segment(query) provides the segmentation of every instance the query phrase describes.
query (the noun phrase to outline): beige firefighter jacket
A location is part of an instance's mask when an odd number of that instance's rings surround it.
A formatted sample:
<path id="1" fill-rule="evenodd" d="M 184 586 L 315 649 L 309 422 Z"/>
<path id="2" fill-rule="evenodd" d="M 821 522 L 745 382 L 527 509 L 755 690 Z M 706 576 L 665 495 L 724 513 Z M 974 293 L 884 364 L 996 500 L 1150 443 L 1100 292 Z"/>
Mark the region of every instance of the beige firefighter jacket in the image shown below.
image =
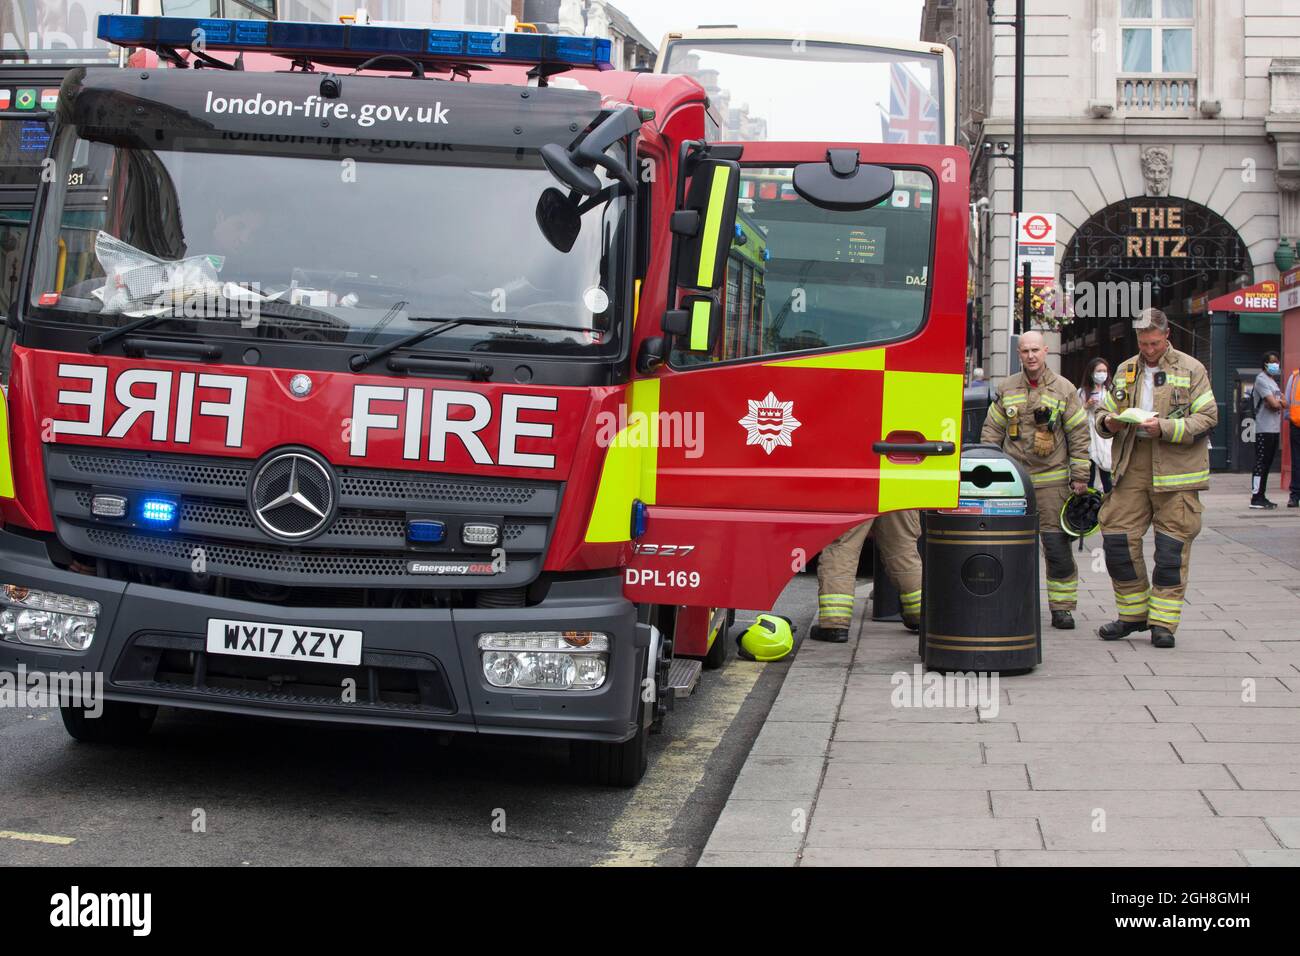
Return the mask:
<path id="1" fill-rule="evenodd" d="M 1169 347 L 1157 366 L 1154 410 L 1160 421 L 1161 433 L 1158 439 L 1140 438 L 1137 426 L 1122 428 L 1115 434 L 1112 448 L 1113 480 L 1118 484 L 1127 468 L 1138 441 L 1152 441 L 1153 486 L 1155 491 L 1202 490 L 1209 485 L 1209 432 L 1218 423 L 1218 410 L 1205 367 L 1193 357 Z M 1104 409 L 1111 414 L 1119 414 L 1134 406 L 1144 380 L 1141 356 L 1137 355 L 1120 364 L 1103 402 Z M 1101 434 L 1110 436 L 1103 426 L 1104 416 L 1098 415 L 1096 424 Z"/>
<path id="2" fill-rule="evenodd" d="M 990 406 L 981 435 L 981 442 L 998 445 L 1029 472 L 1035 487 L 1064 484 L 1072 480 L 1087 481 L 1090 470 L 1088 416 L 1077 390 L 1071 383 L 1048 368 L 1043 368 L 1037 388 L 1030 388 L 1025 372 L 1003 379 L 996 388 L 997 396 Z M 1040 409 L 1046 410 L 1052 447 L 1046 456 L 1034 453 L 1035 435 L 1038 428 L 1034 413 Z"/>

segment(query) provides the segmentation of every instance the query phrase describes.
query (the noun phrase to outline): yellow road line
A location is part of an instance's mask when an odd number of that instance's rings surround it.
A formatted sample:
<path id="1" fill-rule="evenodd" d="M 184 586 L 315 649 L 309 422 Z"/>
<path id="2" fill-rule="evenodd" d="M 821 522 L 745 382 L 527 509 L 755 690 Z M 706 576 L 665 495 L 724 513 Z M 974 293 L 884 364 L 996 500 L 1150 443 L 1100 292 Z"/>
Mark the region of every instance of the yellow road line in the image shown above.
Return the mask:
<path id="1" fill-rule="evenodd" d="M 18 840 L 22 841 L 60 845 L 68 845 L 76 842 L 75 838 L 33 833 L 27 833 L 14 831 L 0 830 L 0 838 Z"/>
<path id="2" fill-rule="evenodd" d="M 666 732 L 674 738 L 661 753 L 624 809 L 610 827 L 609 838 L 614 847 L 596 866 L 652 866 L 669 847 L 666 840 L 683 807 L 702 779 L 709 759 L 762 673 L 763 664 L 733 659 L 719 675 L 709 674 L 701 682 L 710 685 L 696 690 L 706 707 L 688 724 L 674 727 L 672 713 L 666 720 Z"/>

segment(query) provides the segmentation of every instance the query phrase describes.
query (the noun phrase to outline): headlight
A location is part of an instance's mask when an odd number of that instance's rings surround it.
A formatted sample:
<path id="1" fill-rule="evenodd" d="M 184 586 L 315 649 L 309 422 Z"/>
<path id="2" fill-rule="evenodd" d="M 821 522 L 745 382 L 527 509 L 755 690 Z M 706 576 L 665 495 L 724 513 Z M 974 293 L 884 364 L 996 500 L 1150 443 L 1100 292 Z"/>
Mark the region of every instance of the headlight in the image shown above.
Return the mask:
<path id="1" fill-rule="evenodd" d="M 550 631 L 485 633 L 479 636 L 477 645 L 482 654 L 483 677 L 493 686 L 554 690 L 592 690 L 600 687 L 606 679 L 609 647 L 609 634 L 581 631 Z"/>
<path id="2" fill-rule="evenodd" d="M 26 644 L 82 651 L 88 648 L 93 640 L 100 606 L 97 602 L 79 597 L 30 589 L 22 586 L 6 584 L 0 586 L 0 640 Z"/>

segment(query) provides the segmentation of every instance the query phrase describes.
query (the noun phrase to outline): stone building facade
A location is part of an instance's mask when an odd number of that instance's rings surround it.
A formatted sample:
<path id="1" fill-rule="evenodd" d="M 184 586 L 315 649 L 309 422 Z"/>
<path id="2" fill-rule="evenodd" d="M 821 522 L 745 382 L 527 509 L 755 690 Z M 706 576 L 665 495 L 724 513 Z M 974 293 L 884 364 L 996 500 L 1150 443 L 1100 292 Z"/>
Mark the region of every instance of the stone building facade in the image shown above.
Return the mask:
<path id="1" fill-rule="evenodd" d="M 1083 287 L 1132 283 L 1174 320 L 1176 345 L 1215 366 L 1216 390 L 1228 413 L 1218 447 L 1227 448 L 1233 393 L 1265 347 L 1277 347 L 1280 330 L 1267 320 L 1239 322 L 1205 313 L 1205 303 L 1218 293 L 1276 277 L 1279 242 L 1300 240 L 1300 4 L 1292 0 L 1027 0 L 1024 186 L 1024 211 L 1056 213 L 1056 280 L 1061 293 L 1074 281 L 1076 305 Z M 1010 370 L 1012 282 L 1012 167 L 1002 154 L 1013 143 L 1014 33 L 1008 25 L 990 25 L 987 0 L 926 0 L 921 38 L 959 49 L 959 141 L 972 151 L 973 295 L 977 326 L 972 358 L 996 378 Z M 1116 362 L 1135 351 L 1131 316 L 1090 306 L 1049 336 L 1063 373 L 1076 376 L 1095 354 Z M 1012 20 L 1015 0 L 995 0 L 996 19 Z M 1069 296 L 1057 295 L 1058 312 L 1070 313 Z"/>

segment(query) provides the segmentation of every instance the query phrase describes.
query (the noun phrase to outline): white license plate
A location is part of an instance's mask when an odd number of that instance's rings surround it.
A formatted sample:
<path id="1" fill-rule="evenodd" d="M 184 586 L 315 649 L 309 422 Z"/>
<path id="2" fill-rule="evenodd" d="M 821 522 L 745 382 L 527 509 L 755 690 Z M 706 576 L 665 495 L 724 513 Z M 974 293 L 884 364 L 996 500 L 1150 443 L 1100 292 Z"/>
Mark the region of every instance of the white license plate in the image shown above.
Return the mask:
<path id="1" fill-rule="evenodd" d="M 344 630 L 237 620 L 208 619 L 207 652 L 220 654 L 351 665 L 360 665 L 364 633 L 356 630 Z"/>

